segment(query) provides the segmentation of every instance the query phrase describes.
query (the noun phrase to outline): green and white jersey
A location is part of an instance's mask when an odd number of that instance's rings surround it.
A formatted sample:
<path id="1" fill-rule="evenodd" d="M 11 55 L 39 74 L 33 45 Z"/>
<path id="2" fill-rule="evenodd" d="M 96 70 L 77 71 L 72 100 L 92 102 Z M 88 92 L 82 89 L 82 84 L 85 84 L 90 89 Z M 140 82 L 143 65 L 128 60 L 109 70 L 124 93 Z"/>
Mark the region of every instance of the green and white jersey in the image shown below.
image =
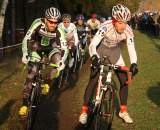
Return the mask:
<path id="1" fill-rule="evenodd" d="M 35 20 L 34 20 L 26 34 L 22 42 L 22 50 L 23 54 L 28 54 L 28 46 L 27 42 L 30 40 L 34 40 L 39 42 L 42 46 L 59 46 L 64 47 L 66 42 L 65 38 L 64 37 L 62 32 L 57 29 L 55 30 L 57 31 L 52 32 L 48 32 L 46 28 L 46 26 L 44 22 L 44 19 L 40 18 L 39 18 Z"/>

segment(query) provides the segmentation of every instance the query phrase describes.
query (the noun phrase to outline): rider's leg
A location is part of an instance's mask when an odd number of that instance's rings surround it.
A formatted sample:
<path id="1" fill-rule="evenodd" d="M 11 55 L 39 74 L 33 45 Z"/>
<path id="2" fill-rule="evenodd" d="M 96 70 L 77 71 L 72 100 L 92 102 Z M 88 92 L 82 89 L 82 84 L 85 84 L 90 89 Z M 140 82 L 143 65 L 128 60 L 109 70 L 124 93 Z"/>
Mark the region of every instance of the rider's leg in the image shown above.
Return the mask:
<path id="1" fill-rule="evenodd" d="M 133 121 L 129 114 L 128 115 L 127 109 L 127 105 L 128 91 L 128 85 L 126 84 L 127 78 L 127 74 L 122 72 L 116 72 L 117 74 L 117 76 L 120 82 L 120 88 L 119 95 L 121 103 L 120 108 L 119 117 L 120 117 L 127 123 L 133 123 Z"/>
<path id="2" fill-rule="evenodd" d="M 94 71 L 91 67 L 91 72 L 89 81 L 85 91 L 84 97 L 84 101 L 83 105 L 86 106 L 88 106 L 92 95 L 94 91 L 94 88 L 96 88 L 97 83 L 99 75 L 99 73 L 98 69 L 94 69 Z"/>
<path id="3" fill-rule="evenodd" d="M 121 103 L 119 104 L 121 104 L 120 109 L 122 112 L 127 111 L 127 105 L 128 91 L 128 86 L 125 82 L 127 81 L 127 74 L 123 72 L 116 72 L 118 78 L 120 83 L 120 88 L 119 95 Z"/>
<path id="4" fill-rule="evenodd" d="M 61 59 L 61 54 L 62 53 L 59 52 L 55 53 L 55 54 L 51 56 L 50 61 L 52 64 L 57 64 L 58 65 Z M 50 81 L 51 80 L 55 78 L 56 77 L 58 77 L 56 75 L 58 71 L 57 68 L 53 68 L 50 73 L 49 76 Z"/>
<path id="5" fill-rule="evenodd" d="M 28 111 L 28 99 L 30 95 L 32 88 L 32 83 L 34 79 L 34 78 L 38 72 L 38 66 L 37 66 L 33 63 L 34 64 L 30 63 L 28 65 L 28 72 L 26 80 L 23 91 L 23 103 L 19 111 L 19 115 L 22 116 L 26 116 Z M 36 58 L 38 54 L 38 57 L 40 57 L 38 53 L 37 52 L 39 51 L 40 47 L 39 43 L 33 40 L 30 41 L 28 41 L 28 46 L 30 53 L 31 51 L 31 56 L 34 56 L 30 58 L 32 59 L 32 58 L 34 59 L 35 58 L 33 52 L 36 52 Z"/>
<path id="6" fill-rule="evenodd" d="M 61 51 L 57 49 L 53 49 L 51 53 L 49 55 L 49 59 L 50 63 L 58 65 L 61 59 Z M 59 73 L 57 68 L 56 67 L 52 67 L 50 72 L 49 73 L 47 77 L 47 82 L 50 87 L 52 84 L 52 80 L 57 77 L 58 77 L 58 75 Z"/>
<path id="7" fill-rule="evenodd" d="M 87 119 L 88 107 L 90 101 L 95 88 L 96 88 L 97 83 L 99 75 L 98 70 L 95 70 L 91 69 L 90 79 L 86 88 L 84 96 L 84 101 L 81 111 L 81 113 L 79 117 L 79 121 L 81 124 L 85 124 L 87 123 Z"/>
<path id="8" fill-rule="evenodd" d="M 28 105 L 27 107 L 28 103 L 28 99 L 30 95 L 32 88 L 32 83 L 36 74 L 37 74 L 38 70 L 37 66 L 35 65 L 30 65 L 28 69 L 28 72 L 26 80 L 23 91 L 23 103 L 19 111 L 19 115 L 22 116 L 26 116 L 28 111 Z"/>

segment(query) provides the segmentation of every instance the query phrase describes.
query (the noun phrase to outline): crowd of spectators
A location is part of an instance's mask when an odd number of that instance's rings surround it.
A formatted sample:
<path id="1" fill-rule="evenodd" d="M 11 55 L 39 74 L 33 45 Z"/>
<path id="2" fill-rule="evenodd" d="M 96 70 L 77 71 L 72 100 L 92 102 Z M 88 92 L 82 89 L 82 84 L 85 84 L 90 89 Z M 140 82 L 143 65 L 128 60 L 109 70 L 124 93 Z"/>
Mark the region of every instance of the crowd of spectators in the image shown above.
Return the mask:
<path id="1" fill-rule="evenodd" d="M 137 29 L 143 32 L 145 32 L 150 35 L 158 37 L 160 36 L 160 12 L 157 11 L 155 12 L 146 11 L 142 13 L 138 13 L 132 16 L 130 23 L 130 25 L 131 25 L 133 29 Z"/>

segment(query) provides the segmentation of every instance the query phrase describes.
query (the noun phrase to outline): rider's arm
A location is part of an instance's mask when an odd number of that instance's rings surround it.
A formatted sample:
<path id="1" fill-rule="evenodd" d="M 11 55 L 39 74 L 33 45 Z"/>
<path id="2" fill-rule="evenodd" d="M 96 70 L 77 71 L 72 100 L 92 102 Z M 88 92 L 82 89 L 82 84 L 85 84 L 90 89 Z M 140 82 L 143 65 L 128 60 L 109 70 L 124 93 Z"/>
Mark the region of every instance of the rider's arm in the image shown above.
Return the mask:
<path id="1" fill-rule="evenodd" d="M 104 34 L 106 30 L 106 27 L 101 27 L 97 32 L 93 38 L 90 45 L 89 46 L 89 53 L 91 58 L 93 55 L 97 55 L 99 58 L 99 55 L 97 53 L 96 48 L 100 43 L 103 38 L 104 38 Z"/>
<path id="2" fill-rule="evenodd" d="M 67 40 L 66 42 L 65 34 L 59 27 L 58 30 L 60 33 L 60 37 L 61 49 L 64 50 L 64 54 L 62 58 L 63 63 L 67 58 L 68 54 L 68 53 Z"/>
<path id="3" fill-rule="evenodd" d="M 127 37 L 126 41 L 127 39 L 127 46 L 130 59 L 131 65 L 133 63 L 137 63 L 137 56 L 135 48 L 134 37 L 134 35 L 130 27 L 125 31 Z"/>
<path id="4" fill-rule="evenodd" d="M 65 62 L 68 56 L 69 51 L 67 46 L 68 45 L 64 46 L 63 45 L 62 50 L 64 50 L 64 55 L 62 57 L 62 61 Z"/>
<path id="5" fill-rule="evenodd" d="M 30 39 L 35 36 L 32 35 L 35 35 L 35 32 L 37 28 L 41 25 L 41 19 L 36 19 L 32 24 L 26 34 L 22 42 L 22 49 L 23 55 L 28 55 L 28 49 L 27 44 L 28 40 L 32 40 Z"/>
<path id="6" fill-rule="evenodd" d="M 77 30 L 76 26 L 73 24 L 73 32 L 75 40 L 75 46 L 77 46 L 79 41 L 78 37 Z"/>

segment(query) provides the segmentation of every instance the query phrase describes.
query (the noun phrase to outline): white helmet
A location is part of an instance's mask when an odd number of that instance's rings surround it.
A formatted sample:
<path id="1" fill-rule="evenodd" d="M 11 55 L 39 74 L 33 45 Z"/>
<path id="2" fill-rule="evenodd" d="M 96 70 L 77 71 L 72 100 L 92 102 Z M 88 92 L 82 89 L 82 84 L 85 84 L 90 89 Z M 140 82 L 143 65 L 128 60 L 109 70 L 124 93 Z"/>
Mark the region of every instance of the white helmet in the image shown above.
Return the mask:
<path id="1" fill-rule="evenodd" d="M 130 20 L 131 18 L 131 13 L 129 9 L 123 5 L 119 4 L 117 5 L 112 8 L 112 14 L 113 18 L 114 18 L 119 21 L 122 21 L 126 22 Z"/>
<path id="2" fill-rule="evenodd" d="M 52 7 L 48 8 L 45 12 L 45 18 L 49 19 L 53 19 L 58 20 L 62 17 L 61 16 L 60 12 L 57 8 Z"/>

